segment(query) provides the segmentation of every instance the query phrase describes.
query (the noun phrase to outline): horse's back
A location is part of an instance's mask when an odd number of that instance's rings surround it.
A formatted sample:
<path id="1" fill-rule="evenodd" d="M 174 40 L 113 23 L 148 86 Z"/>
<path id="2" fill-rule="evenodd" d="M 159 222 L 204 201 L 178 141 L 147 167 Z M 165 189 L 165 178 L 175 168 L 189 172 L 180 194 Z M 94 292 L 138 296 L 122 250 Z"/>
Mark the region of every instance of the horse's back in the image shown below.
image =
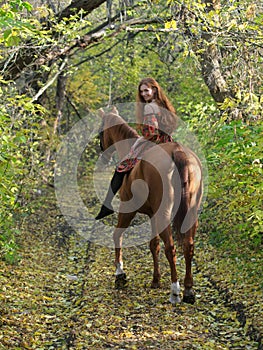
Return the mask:
<path id="1" fill-rule="evenodd" d="M 187 170 L 189 184 L 190 198 L 194 199 L 200 196 L 200 190 L 202 193 L 202 174 L 200 161 L 194 152 L 178 143 L 174 142 L 154 146 L 143 154 L 143 159 L 138 162 L 125 180 L 121 192 L 121 201 L 129 201 L 134 196 L 138 197 L 138 203 L 147 197 L 143 204 L 136 211 L 152 216 L 162 205 L 163 211 L 162 215 L 166 216 L 170 215 L 174 205 L 175 197 L 179 197 L 181 192 L 181 179 L 175 177 L 175 173 L 178 176 L 177 162 L 179 157 L 184 158 Z M 134 186 L 132 192 L 132 184 L 136 180 L 144 180 L 138 183 L 138 187 Z"/>

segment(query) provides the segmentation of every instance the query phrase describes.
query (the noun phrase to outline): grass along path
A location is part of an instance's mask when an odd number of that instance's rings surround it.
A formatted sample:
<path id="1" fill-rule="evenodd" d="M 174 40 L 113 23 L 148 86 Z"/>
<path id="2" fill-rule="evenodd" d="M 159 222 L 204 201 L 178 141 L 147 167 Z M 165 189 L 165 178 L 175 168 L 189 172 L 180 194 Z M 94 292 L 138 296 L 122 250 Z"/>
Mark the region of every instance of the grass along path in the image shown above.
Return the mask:
<path id="1" fill-rule="evenodd" d="M 2 263 L 0 268 L 1 282 L 0 298 L 1 308 L 0 333 L 0 349 L 157 349 L 257 349 L 258 345 L 247 337 L 236 316 L 236 312 L 225 306 L 224 300 L 205 277 L 194 268 L 197 301 L 195 305 L 181 304 L 173 308 L 168 301 L 170 284 L 168 264 L 161 250 L 162 288 L 155 291 L 149 288 L 152 272 L 152 259 L 147 245 L 124 250 L 125 267 L 129 281 L 128 289 L 120 291 L 114 289 L 114 268 L 113 264 L 114 252 L 106 248 L 91 245 L 72 233 L 60 248 L 61 242 L 47 235 L 38 217 L 33 216 L 39 230 L 34 232 L 31 220 L 31 231 L 24 232 L 22 237 L 23 245 L 21 252 L 22 259 L 18 266 L 7 266 Z M 180 276 L 183 279 L 184 267 L 183 260 L 179 256 L 178 265 Z"/>

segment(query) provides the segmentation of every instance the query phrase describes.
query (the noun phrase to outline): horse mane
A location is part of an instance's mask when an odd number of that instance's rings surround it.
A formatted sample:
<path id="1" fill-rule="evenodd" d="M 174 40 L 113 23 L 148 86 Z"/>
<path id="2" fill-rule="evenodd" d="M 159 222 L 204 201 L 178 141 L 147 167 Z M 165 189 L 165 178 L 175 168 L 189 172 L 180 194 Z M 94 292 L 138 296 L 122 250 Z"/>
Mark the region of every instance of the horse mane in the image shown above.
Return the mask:
<path id="1" fill-rule="evenodd" d="M 109 127 L 113 127 L 118 130 L 118 131 L 122 136 L 123 138 L 127 139 L 136 138 L 140 137 L 136 130 L 130 126 L 128 124 L 124 119 L 117 114 L 113 113 L 109 113 L 104 117 L 107 118 L 111 118 Z"/>

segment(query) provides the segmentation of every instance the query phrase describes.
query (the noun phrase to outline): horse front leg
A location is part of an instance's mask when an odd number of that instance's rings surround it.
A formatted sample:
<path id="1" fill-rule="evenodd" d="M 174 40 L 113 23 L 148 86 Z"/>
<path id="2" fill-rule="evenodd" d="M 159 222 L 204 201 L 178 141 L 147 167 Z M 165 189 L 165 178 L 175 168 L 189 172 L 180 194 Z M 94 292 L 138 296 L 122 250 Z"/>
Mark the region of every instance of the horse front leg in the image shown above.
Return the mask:
<path id="1" fill-rule="evenodd" d="M 195 293 L 193 287 L 192 265 L 192 261 L 194 254 L 194 238 L 197 227 L 197 223 L 187 232 L 186 232 L 184 237 L 183 244 L 183 249 L 185 261 L 185 266 L 186 270 L 184 282 L 184 286 L 183 301 L 187 303 L 194 304 L 195 300 Z"/>
<path id="2" fill-rule="evenodd" d="M 125 229 L 116 227 L 113 236 L 115 247 L 115 265 L 116 269 L 115 276 L 115 287 L 116 289 L 120 289 L 125 288 L 126 284 L 127 286 L 127 281 L 126 274 L 123 269 L 122 247 L 123 232 L 126 230 Z"/>
<path id="3" fill-rule="evenodd" d="M 116 275 L 115 282 L 115 288 L 117 289 L 121 289 L 126 287 L 127 283 L 127 278 L 123 268 L 122 246 L 123 234 L 126 229 L 135 215 L 135 213 L 131 213 L 127 214 L 119 213 L 118 222 L 117 226 L 114 231 L 113 237 L 115 248 L 115 264 L 116 268 L 115 277 Z"/>
<path id="4" fill-rule="evenodd" d="M 160 277 L 159 260 L 160 244 L 160 240 L 159 236 L 155 236 L 150 242 L 150 249 L 152 254 L 154 267 L 153 278 L 151 285 L 151 288 L 159 288 L 160 286 Z"/>

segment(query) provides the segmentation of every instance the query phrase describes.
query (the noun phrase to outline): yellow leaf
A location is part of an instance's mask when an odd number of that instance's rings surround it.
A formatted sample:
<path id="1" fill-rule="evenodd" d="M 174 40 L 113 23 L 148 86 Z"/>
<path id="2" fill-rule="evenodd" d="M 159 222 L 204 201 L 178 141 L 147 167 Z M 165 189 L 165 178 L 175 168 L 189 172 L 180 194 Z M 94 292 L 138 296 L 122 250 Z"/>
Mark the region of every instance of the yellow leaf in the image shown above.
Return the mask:
<path id="1" fill-rule="evenodd" d="M 162 332 L 164 333 L 162 334 L 166 335 L 170 335 L 174 334 L 174 331 L 172 330 L 167 330 Z"/>
<path id="2" fill-rule="evenodd" d="M 172 20 L 171 22 L 171 26 L 173 29 L 177 29 L 177 24 L 175 20 Z"/>
<path id="3" fill-rule="evenodd" d="M 165 23 L 165 29 L 172 29 L 170 28 L 174 29 L 177 29 L 177 24 L 175 20 L 171 20 L 171 21 Z"/>
<path id="4" fill-rule="evenodd" d="M 169 29 L 171 26 L 170 27 L 170 22 L 165 22 L 165 29 Z"/>

